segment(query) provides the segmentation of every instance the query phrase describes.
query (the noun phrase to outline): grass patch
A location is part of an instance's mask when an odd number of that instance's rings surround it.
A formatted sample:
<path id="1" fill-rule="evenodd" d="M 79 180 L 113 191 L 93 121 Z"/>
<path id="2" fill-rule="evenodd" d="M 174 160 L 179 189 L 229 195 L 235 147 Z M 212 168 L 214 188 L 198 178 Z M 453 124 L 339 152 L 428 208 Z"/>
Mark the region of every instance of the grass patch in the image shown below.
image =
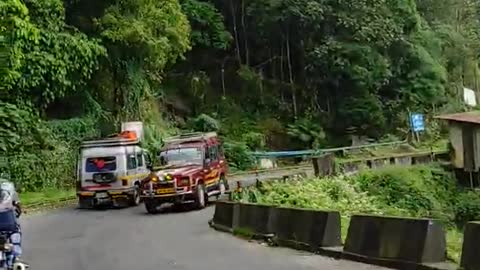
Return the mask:
<path id="1" fill-rule="evenodd" d="M 59 202 L 67 199 L 74 198 L 75 194 L 75 189 L 64 190 L 52 189 L 47 189 L 47 190 L 36 192 L 24 192 L 19 194 L 21 203 L 27 207 L 31 205 L 44 204 L 42 203 L 49 204 Z"/>
<path id="2" fill-rule="evenodd" d="M 239 237 L 247 239 L 252 239 L 255 235 L 255 233 L 251 230 L 247 228 L 236 228 L 233 230 L 233 234 Z"/>
<path id="3" fill-rule="evenodd" d="M 448 259 L 458 264 L 460 262 L 463 240 L 463 232 L 453 228 L 452 228 L 447 231 L 446 239 L 447 237 L 447 253 Z"/>

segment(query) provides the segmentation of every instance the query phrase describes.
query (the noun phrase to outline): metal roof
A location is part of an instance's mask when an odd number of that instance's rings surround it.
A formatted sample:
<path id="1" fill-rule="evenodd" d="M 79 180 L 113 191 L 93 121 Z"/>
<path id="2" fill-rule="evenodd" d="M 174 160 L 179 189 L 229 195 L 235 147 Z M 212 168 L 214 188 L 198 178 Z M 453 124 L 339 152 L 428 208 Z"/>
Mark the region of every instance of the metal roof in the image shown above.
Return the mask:
<path id="1" fill-rule="evenodd" d="M 480 125 L 480 111 L 470 111 L 472 112 L 457 113 L 453 114 L 449 114 L 437 116 L 434 118 L 440 119 L 458 122 L 471 123 Z"/>

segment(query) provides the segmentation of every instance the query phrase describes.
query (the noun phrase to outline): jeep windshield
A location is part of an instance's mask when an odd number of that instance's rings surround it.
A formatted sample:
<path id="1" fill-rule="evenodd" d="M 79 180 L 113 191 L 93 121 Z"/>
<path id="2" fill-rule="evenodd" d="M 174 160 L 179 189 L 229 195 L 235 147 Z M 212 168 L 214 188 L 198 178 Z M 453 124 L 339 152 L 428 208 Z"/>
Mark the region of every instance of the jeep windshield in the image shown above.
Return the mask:
<path id="1" fill-rule="evenodd" d="M 159 157 L 162 164 L 173 166 L 181 165 L 194 164 L 202 164 L 203 158 L 202 152 L 200 148 L 179 148 L 175 149 L 168 149 L 161 152 Z"/>

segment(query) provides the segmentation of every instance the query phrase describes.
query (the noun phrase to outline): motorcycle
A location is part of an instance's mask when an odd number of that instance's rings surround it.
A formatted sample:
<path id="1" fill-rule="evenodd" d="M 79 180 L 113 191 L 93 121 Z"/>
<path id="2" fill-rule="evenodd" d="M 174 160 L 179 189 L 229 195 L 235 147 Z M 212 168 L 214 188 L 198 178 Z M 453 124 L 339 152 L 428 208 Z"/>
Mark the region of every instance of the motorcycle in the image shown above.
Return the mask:
<path id="1" fill-rule="evenodd" d="M 15 244 L 18 244 L 20 240 L 20 233 L 16 233 L 0 232 L 0 269 L 11 270 L 24 270 L 29 269 L 29 265 L 23 262 L 18 261 L 14 255 Z"/>
<path id="2" fill-rule="evenodd" d="M 17 206 L 18 200 L 13 183 L 9 182 L 0 182 L 0 210 L 0 226 L 0 270 L 24 270 L 29 269 L 29 265 L 18 260 L 17 256 L 21 254 L 21 231 L 17 220 L 21 214 L 21 209 Z M 16 209 L 12 209 L 13 206 Z"/>

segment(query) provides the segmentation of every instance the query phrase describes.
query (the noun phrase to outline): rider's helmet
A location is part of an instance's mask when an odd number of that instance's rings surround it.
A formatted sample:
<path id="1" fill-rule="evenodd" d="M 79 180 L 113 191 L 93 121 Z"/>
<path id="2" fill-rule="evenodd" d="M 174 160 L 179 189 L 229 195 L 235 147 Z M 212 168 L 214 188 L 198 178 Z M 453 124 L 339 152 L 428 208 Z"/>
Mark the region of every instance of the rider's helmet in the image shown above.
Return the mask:
<path id="1" fill-rule="evenodd" d="M 12 231 L 10 232 L 16 231 L 18 223 L 16 216 L 16 208 L 14 204 L 17 195 L 15 189 L 15 187 L 13 183 L 9 181 L 0 181 L 0 231 Z"/>
<path id="2" fill-rule="evenodd" d="M 10 208 L 14 208 L 14 202 L 18 201 L 18 196 L 16 191 L 13 182 L 3 180 L 0 180 L 0 211 L 1 209 Z"/>

